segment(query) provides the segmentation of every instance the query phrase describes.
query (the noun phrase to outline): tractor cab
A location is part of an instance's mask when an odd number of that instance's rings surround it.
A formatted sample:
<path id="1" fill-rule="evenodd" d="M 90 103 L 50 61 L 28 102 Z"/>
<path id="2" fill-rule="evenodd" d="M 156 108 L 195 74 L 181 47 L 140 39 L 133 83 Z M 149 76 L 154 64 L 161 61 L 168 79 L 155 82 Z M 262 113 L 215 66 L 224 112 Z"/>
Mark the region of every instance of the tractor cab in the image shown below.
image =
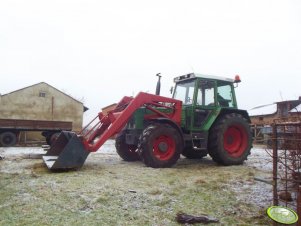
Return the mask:
<path id="1" fill-rule="evenodd" d="M 213 76 L 203 75 L 193 73 L 182 76 L 176 77 L 173 81 L 177 84 L 173 94 L 173 98 L 176 99 L 181 100 L 184 106 L 188 106 L 193 105 L 201 106 L 205 108 L 210 107 L 224 107 L 237 108 L 237 106 L 233 84 L 241 81 L 238 76 L 236 79 L 232 79 Z"/>
<path id="2" fill-rule="evenodd" d="M 173 94 L 173 98 L 176 99 L 181 100 L 183 105 L 182 110 L 181 126 L 184 132 L 192 136 L 193 146 L 203 149 L 207 149 L 207 143 L 201 141 L 208 141 L 208 132 L 212 125 L 223 111 L 234 111 L 237 109 L 237 105 L 234 88 L 234 84 L 240 82 L 240 80 L 238 76 L 234 79 L 192 73 L 181 76 L 175 78 L 174 81 L 176 85 Z M 197 139 L 193 139 L 194 136 Z"/>

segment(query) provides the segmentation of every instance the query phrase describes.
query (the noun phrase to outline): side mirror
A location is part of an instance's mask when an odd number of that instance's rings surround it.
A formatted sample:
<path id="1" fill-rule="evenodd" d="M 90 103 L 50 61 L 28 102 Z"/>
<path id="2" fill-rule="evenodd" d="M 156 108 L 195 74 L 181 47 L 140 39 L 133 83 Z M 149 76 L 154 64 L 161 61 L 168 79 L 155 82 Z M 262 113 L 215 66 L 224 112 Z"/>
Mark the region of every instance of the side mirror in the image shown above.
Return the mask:
<path id="1" fill-rule="evenodd" d="M 171 85 L 170 92 L 172 95 L 173 93 L 174 87 L 172 86 Z"/>

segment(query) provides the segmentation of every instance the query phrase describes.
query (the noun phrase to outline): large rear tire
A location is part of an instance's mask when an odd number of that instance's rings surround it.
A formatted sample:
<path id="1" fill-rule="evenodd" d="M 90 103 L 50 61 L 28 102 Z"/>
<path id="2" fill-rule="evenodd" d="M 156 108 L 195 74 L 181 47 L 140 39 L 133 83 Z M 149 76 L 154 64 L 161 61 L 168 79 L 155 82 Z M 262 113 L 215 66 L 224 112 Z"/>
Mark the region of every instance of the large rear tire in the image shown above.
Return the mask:
<path id="1" fill-rule="evenodd" d="M 140 160 L 139 154 L 137 152 L 137 146 L 135 145 L 130 145 L 126 144 L 126 142 L 125 138 L 126 134 L 125 131 L 121 131 L 117 136 L 115 140 L 115 144 L 116 150 L 118 154 L 123 160 L 131 162 L 132 161 L 136 161 Z"/>
<path id="2" fill-rule="evenodd" d="M 17 137 L 15 133 L 11 132 L 4 132 L 0 134 L 0 144 L 4 147 L 8 147 L 13 146 L 15 145 L 17 141 Z"/>
<path id="3" fill-rule="evenodd" d="M 180 157 L 183 147 L 182 137 L 181 136 L 177 129 L 168 124 L 164 123 L 154 123 L 145 128 L 140 138 L 139 145 L 139 154 L 142 160 L 147 166 L 155 168 L 161 168 L 170 167 L 174 165 Z"/>
<path id="4" fill-rule="evenodd" d="M 235 165 L 242 164 L 247 158 L 250 153 L 250 150 L 252 146 L 252 138 L 249 125 L 246 119 L 239 114 L 233 113 L 225 115 L 221 118 L 214 124 L 210 130 L 209 137 L 208 151 L 210 155 L 214 161 L 220 164 L 227 165 Z"/>

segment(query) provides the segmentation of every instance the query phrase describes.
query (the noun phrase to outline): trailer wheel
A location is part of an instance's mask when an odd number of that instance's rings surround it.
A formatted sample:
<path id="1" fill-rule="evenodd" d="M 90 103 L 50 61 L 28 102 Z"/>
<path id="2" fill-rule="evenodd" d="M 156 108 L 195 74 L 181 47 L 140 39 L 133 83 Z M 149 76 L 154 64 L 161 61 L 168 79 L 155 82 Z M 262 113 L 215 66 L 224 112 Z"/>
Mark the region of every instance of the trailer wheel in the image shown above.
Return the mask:
<path id="1" fill-rule="evenodd" d="M 252 146 L 252 139 L 249 125 L 246 119 L 239 114 L 233 113 L 224 116 L 215 123 L 210 130 L 209 137 L 208 151 L 213 160 L 220 164 L 227 165 L 235 165 L 242 164 L 247 158 L 250 153 L 250 150 Z"/>
<path id="2" fill-rule="evenodd" d="M 205 151 L 201 151 L 201 152 L 196 150 L 192 150 L 194 149 L 190 146 L 186 147 L 185 147 L 182 152 L 182 155 L 189 159 L 200 159 L 206 156 L 207 156 L 208 153 Z"/>
<path id="3" fill-rule="evenodd" d="M 143 162 L 148 166 L 155 168 L 159 168 L 170 167 L 176 163 L 179 158 L 183 148 L 183 145 L 181 136 L 177 130 L 168 124 L 164 124 L 154 123 L 145 128 L 140 138 L 139 144 L 138 148 L 139 154 Z"/>
<path id="4" fill-rule="evenodd" d="M 2 146 L 7 147 L 14 146 L 16 144 L 17 138 L 15 133 L 11 132 L 2 132 L 4 133 L 0 134 L 0 143 Z"/>
<path id="5" fill-rule="evenodd" d="M 121 131 L 117 136 L 115 140 L 115 144 L 116 150 L 118 154 L 123 160 L 128 161 L 136 161 L 140 160 L 140 158 L 137 152 L 137 146 L 135 145 L 130 145 L 126 144 L 125 139 L 125 135 L 126 135 L 125 131 Z"/>

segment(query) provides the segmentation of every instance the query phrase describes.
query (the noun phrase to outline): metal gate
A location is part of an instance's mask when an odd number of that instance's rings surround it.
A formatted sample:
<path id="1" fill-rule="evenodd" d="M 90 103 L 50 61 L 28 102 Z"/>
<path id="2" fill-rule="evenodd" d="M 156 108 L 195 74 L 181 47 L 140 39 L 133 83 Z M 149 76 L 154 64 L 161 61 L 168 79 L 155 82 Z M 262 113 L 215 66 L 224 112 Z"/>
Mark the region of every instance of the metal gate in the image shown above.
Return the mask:
<path id="1" fill-rule="evenodd" d="M 288 122 L 277 120 L 272 126 L 272 133 L 270 139 L 272 145 L 273 171 L 273 204 L 276 205 L 285 206 L 294 209 L 297 213 L 300 218 L 301 216 L 301 125 L 300 121 L 298 122 Z M 301 226 L 301 220 L 299 220 L 297 224 Z"/>

